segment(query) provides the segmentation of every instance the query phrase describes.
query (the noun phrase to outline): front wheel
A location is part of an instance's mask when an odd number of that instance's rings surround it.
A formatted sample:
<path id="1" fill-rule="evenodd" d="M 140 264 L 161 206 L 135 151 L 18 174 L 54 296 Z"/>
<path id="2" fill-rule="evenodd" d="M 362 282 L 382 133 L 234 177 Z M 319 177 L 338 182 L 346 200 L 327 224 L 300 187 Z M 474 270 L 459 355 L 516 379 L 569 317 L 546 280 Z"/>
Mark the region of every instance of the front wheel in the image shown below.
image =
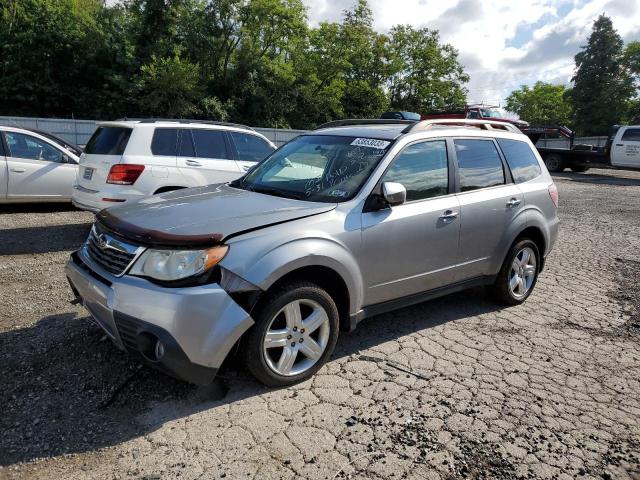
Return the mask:
<path id="1" fill-rule="evenodd" d="M 547 168 L 549 172 L 553 172 L 555 173 L 563 171 L 565 167 L 565 163 L 563 158 L 559 155 L 555 154 L 550 154 L 545 157 L 544 161 Z"/>
<path id="2" fill-rule="evenodd" d="M 540 265 L 540 255 L 536 244 L 532 241 L 528 239 L 523 239 L 515 243 L 511 248 L 503 264 L 495 282 L 490 288 L 493 297 L 502 303 L 510 305 L 517 305 L 523 303 L 532 292 L 538 277 Z"/>
<path id="3" fill-rule="evenodd" d="M 339 326 L 339 313 L 334 301 L 326 291 L 311 282 L 300 281 L 287 284 L 268 294 L 259 307 L 255 316 L 256 323 L 249 332 L 242 348 L 245 365 L 252 374 L 263 383 L 270 386 L 288 386 L 307 379 L 320 369 L 331 354 L 337 341 Z"/>

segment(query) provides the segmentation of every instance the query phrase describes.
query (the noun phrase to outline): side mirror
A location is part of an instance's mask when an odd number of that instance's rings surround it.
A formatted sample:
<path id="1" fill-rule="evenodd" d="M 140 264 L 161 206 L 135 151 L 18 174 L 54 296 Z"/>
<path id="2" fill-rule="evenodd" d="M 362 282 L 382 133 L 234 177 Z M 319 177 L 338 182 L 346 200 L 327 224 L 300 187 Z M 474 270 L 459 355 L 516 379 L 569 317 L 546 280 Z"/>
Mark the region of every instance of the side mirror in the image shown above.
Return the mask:
<path id="1" fill-rule="evenodd" d="M 393 182 L 383 182 L 382 185 L 382 194 L 385 201 L 391 206 L 399 205 L 405 202 L 407 193 L 405 188 L 402 184 Z"/>

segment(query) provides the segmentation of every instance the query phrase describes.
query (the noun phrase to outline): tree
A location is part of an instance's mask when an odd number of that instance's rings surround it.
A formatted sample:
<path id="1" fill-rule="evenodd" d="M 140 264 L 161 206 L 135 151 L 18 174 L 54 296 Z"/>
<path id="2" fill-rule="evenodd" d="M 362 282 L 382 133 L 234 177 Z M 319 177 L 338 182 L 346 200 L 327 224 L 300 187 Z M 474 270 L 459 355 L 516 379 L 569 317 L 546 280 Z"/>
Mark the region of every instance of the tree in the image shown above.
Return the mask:
<path id="1" fill-rule="evenodd" d="M 533 124 L 566 125 L 570 123 L 571 117 L 571 105 L 569 100 L 566 95 L 566 88 L 562 85 L 554 85 L 539 81 L 531 88 L 525 85 L 519 89 L 512 92 L 506 99 L 506 109 L 519 115 L 519 117 Z"/>
<path id="2" fill-rule="evenodd" d="M 458 51 L 449 44 L 440 44 L 438 32 L 426 28 L 416 29 L 406 24 L 392 27 L 389 48 L 389 52 L 392 72 L 388 81 L 388 86 L 391 96 L 391 104 L 395 109 L 422 112 L 465 107 L 467 91 L 464 86 L 470 79 L 457 59 Z"/>
<path id="3" fill-rule="evenodd" d="M 573 78 L 574 86 L 571 96 L 574 112 L 575 126 L 579 133 L 586 135 L 599 135 L 606 134 L 612 125 L 621 122 L 627 115 L 629 107 L 629 101 L 633 95 L 634 88 L 632 80 L 624 66 L 623 59 L 623 43 L 621 38 L 614 29 L 611 20 L 602 14 L 594 23 L 592 32 L 587 43 L 575 57 L 576 72 Z"/>
<path id="4" fill-rule="evenodd" d="M 180 58 L 179 54 L 175 53 L 172 57 L 159 58 L 153 55 L 150 63 L 142 66 L 137 85 L 139 94 L 137 103 L 140 111 L 143 115 L 157 116 L 173 118 L 183 117 L 195 114 L 199 111 L 198 103 L 203 94 L 203 89 L 199 82 L 200 78 L 199 66 L 188 62 Z"/>

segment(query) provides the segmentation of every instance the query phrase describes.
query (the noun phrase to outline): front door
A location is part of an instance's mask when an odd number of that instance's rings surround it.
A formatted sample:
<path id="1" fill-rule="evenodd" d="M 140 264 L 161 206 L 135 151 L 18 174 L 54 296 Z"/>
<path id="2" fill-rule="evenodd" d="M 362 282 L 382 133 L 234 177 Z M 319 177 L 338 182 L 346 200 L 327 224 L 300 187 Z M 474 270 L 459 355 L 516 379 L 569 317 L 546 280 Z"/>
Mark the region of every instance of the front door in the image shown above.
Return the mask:
<path id="1" fill-rule="evenodd" d="M 433 289 L 451 283 L 456 262 L 460 227 L 459 218 L 459 204 L 449 185 L 449 166 L 446 140 L 437 139 L 410 144 L 399 153 L 383 176 L 381 182 L 399 182 L 407 189 L 407 201 L 403 204 L 362 214 L 363 255 L 360 263 L 363 267 L 363 277 L 366 283 L 365 304 L 369 305 Z"/>
<path id="2" fill-rule="evenodd" d="M 640 168 L 640 127 L 623 127 L 624 131 L 617 135 L 615 138 L 611 148 L 611 161 L 612 165 L 625 167 Z"/>
<path id="3" fill-rule="evenodd" d="M 8 179 L 7 190 L 7 198 L 12 199 L 35 199 L 40 198 L 44 200 L 71 199 L 72 187 L 75 180 L 77 167 L 76 163 L 70 163 L 63 151 L 43 140 L 31 135 L 8 131 L 4 134 L 8 150 L 6 158 Z"/>

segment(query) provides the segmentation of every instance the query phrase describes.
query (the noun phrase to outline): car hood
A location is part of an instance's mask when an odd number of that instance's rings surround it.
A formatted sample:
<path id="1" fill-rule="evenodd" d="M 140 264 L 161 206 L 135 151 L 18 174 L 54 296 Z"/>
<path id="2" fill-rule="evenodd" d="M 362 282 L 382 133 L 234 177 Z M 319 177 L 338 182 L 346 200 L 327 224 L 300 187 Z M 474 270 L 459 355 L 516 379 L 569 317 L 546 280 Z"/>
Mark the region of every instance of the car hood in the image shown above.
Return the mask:
<path id="1" fill-rule="evenodd" d="M 226 184 L 217 184 L 204 187 L 190 188 L 147 197 L 103 210 L 97 214 L 97 220 L 104 227 L 119 236 L 145 245 L 164 246 L 208 246 L 218 244 L 231 236 L 265 227 L 331 211 L 336 207 L 336 203 L 317 203 L 284 198 L 233 188 Z"/>

